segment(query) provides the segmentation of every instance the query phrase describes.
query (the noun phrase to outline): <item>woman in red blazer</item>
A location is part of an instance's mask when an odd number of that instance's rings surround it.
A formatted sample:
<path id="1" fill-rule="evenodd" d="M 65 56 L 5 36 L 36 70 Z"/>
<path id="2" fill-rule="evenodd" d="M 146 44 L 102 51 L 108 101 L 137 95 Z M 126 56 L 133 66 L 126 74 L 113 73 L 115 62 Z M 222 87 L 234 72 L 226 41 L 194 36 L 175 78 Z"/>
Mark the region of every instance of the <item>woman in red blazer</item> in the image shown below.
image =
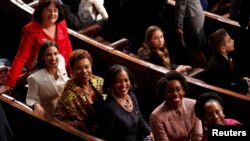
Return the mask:
<path id="1" fill-rule="evenodd" d="M 18 51 L 13 62 L 6 79 L 5 85 L 0 87 L 0 93 L 8 92 L 15 86 L 16 82 L 21 70 L 24 66 L 29 70 L 34 64 L 38 53 L 39 47 L 44 41 L 49 40 L 55 41 L 59 47 L 59 52 L 64 58 L 67 63 L 68 61 L 69 55 L 72 51 L 71 43 L 68 35 L 66 22 L 65 22 L 64 18 L 60 4 L 58 0 L 40 0 L 33 14 L 33 19 L 28 24 L 23 27 L 22 31 L 22 35 Z"/>

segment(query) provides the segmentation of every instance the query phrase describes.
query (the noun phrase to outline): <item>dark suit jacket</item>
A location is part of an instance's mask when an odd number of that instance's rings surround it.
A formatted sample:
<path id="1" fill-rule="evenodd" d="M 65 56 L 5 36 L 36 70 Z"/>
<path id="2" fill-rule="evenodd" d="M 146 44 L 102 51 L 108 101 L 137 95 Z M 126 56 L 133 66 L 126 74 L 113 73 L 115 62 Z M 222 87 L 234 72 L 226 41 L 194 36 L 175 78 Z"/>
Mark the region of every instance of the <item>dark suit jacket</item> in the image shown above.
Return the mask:
<path id="1" fill-rule="evenodd" d="M 0 120 L 1 118 L 0 123 L 0 141 L 14 141 L 14 135 L 10 126 L 7 119 L 3 109 L 0 103 Z"/>
<path id="2" fill-rule="evenodd" d="M 110 93 L 107 98 L 106 103 L 106 107 L 102 114 L 100 116 L 100 120 L 97 129 L 97 136 L 109 141 L 130 141 L 143 140 L 143 136 L 149 135 L 149 134 L 151 130 L 149 126 L 144 119 L 141 114 L 140 111 L 136 97 L 132 92 L 130 95 L 134 107 L 132 112 L 128 112 L 123 109 L 116 101 L 112 96 Z M 139 135 L 143 135 L 140 138 Z"/>
<path id="3" fill-rule="evenodd" d="M 218 53 L 213 53 L 206 68 L 202 75 L 202 79 L 209 84 L 232 90 L 238 92 L 246 93 L 248 90 L 248 85 L 246 81 L 246 80 L 243 79 L 243 76 L 241 76 L 231 71 L 230 66 L 228 63 L 228 60 L 220 54 Z"/>

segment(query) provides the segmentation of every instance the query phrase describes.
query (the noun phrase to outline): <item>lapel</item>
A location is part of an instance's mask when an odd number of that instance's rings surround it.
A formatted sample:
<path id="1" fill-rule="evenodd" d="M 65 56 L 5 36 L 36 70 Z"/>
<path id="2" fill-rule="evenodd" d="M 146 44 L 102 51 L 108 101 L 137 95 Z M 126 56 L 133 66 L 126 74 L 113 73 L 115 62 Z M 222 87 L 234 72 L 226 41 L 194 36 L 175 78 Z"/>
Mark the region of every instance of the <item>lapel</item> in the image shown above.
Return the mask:
<path id="1" fill-rule="evenodd" d="M 47 69 L 43 69 L 42 71 L 42 75 L 40 76 L 43 76 L 43 80 L 45 87 L 48 92 L 49 93 L 51 94 L 49 95 L 53 95 L 57 93 L 58 93 L 54 84 L 53 84 L 51 79 L 49 75 L 46 70 Z"/>

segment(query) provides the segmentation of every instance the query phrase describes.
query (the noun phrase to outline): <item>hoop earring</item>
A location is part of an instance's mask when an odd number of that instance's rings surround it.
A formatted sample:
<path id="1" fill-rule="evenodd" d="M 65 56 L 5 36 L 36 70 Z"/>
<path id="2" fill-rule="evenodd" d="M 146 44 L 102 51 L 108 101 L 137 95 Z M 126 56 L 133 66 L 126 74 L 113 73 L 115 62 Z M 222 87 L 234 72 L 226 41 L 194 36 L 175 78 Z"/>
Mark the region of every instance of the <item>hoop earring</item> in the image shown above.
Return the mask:
<path id="1" fill-rule="evenodd" d="M 112 88 L 108 88 L 108 92 L 111 93 L 112 93 Z"/>
<path id="2" fill-rule="evenodd" d="M 130 86 L 129 90 L 132 90 L 133 88 L 131 85 Z"/>

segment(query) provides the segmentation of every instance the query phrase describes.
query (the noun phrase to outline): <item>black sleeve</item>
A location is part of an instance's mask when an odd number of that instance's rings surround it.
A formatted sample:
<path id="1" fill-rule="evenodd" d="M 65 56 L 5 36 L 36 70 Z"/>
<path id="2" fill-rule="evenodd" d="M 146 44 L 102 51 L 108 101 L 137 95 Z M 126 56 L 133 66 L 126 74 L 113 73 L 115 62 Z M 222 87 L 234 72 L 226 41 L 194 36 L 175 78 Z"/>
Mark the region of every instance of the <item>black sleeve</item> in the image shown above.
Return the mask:
<path id="1" fill-rule="evenodd" d="M 150 134 L 151 130 L 151 129 L 148 124 L 145 120 L 141 113 L 140 109 L 139 108 L 138 102 L 136 96 L 135 97 L 134 93 L 131 93 L 130 95 L 134 102 L 134 106 L 135 106 L 139 113 L 139 117 L 138 128 L 138 132 L 140 133 L 137 133 L 143 137 L 140 138 L 143 138 L 148 135 Z"/>
<path id="2" fill-rule="evenodd" d="M 111 109 L 112 108 L 109 108 L 105 105 L 103 108 L 103 109 L 100 113 L 101 116 L 98 116 L 98 122 L 96 131 L 95 135 L 100 138 L 107 140 L 109 140 L 111 135 L 112 135 L 112 133 L 114 126 L 113 128 L 115 121 L 115 116 Z"/>
<path id="3" fill-rule="evenodd" d="M 62 5 L 63 8 L 65 17 L 67 24 L 68 27 L 73 29 L 74 30 L 78 30 L 82 28 L 82 24 L 80 20 L 78 15 L 72 11 L 71 7 L 65 4 Z"/>
<path id="4" fill-rule="evenodd" d="M 241 27 L 245 29 L 249 24 L 250 16 L 250 1 L 248 0 L 242 0 L 242 2 L 240 6 L 239 17 L 238 21 L 241 26 Z"/>
<path id="5" fill-rule="evenodd" d="M 0 106 L 0 120 L 1 118 L 0 123 L 0 141 L 14 141 L 14 135 L 9 124 L 5 114 L 1 105 Z"/>

